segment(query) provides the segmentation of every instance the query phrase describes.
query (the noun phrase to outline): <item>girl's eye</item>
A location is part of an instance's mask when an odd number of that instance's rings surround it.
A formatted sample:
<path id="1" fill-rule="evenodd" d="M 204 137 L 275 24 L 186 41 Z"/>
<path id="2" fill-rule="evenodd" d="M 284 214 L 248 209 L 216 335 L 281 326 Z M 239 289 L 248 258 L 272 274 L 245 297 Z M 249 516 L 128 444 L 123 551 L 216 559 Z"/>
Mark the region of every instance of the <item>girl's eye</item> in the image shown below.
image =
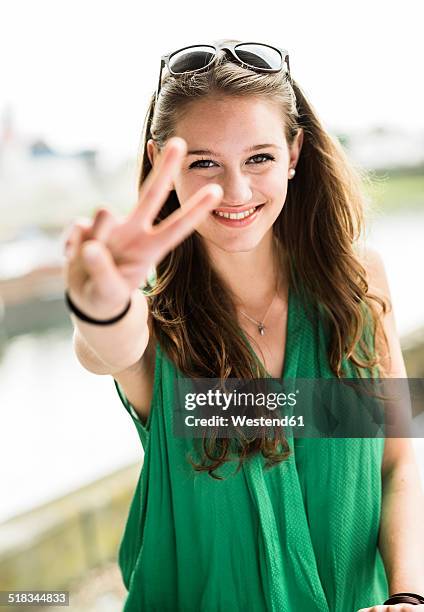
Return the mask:
<path id="1" fill-rule="evenodd" d="M 258 154 L 250 158 L 250 160 L 254 160 L 258 158 L 262 158 L 262 161 L 256 162 L 252 165 L 257 165 L 265 163 L 268 161 L 273 161 L 276 159 L 272 155 L 268 154 Z M 203 168 L 207 169 L 213 166 L 201 165 L 199 164 L 208 163 L 215 163 L 211 160 L 205 159 L 201 159 L 192 163 L 188 168 Z"/>
<path id="2" fill-rule="evenodd" d="M 272 161 L 275 159 L 272 155 L 268 154 L 258 154 L 249 159 L 262 158 L 263 158 L 263 161 L 259 163 L 264 163 L 267 161 Z"/>
<path id="3" fill-rule="evenodd" d="M 190 169 L 193 168 L 209 168 L 212 166 L 201 165 L 199 164 L 206 163 L 213 163 L 211 160 L 203 159 L 193 162 L 189 167 Z"/>

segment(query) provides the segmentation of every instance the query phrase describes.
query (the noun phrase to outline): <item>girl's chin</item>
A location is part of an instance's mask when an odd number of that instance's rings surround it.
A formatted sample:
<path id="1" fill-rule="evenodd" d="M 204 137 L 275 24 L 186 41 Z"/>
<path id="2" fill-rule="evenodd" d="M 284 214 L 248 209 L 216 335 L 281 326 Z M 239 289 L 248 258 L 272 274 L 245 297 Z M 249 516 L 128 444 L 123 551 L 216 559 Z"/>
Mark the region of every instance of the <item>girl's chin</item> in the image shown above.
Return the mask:
<path id="1" fill-rule="evenodd" d="M 218 237 L 217 236 L 205 235 L 201 237 L 207 249 L 225 251 L 223 252 L 229 253 L 248 252 L 254 250 L 262 240 L 263 236 L 259 236 L 256 234 L 255 236 L 237 237 L 223 239 L 222 235 Z"/>

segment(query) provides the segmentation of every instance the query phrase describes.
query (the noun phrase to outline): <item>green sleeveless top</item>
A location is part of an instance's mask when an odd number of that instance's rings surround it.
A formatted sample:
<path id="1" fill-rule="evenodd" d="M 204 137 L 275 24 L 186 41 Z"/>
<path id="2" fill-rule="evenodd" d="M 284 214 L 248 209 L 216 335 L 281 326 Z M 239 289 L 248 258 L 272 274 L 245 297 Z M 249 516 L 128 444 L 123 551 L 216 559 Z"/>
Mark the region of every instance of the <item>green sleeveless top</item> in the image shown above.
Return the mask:
<path id="1" fill-rule="evenodd" d="M 144 461 L 129 512 L 119 551 L 119 566 L 128 592 L 123 612 L 304 612 L 348 612 L 384 601 L 389 595 L 385 569 L 377 546 L 381 504 L 381 466 L 385 438 L 287 438 L 292 452 L 287 460 L 264 472 L 262 454 L 254 456 L 234 475 L 238 461 L 227 463 L 215 472 L 225 480 L 215 480 L 206 473 L 197 473 L 187 461 L 186 453 L 192 449 L 191 440 L 174 437 L 172 423 L 174 379 L 183 376 L 157 344 L 156 350 L 153 399 L 147 422 L 142 423 L 115 380 L 115 386 L 137 429 L 144 451 Z M 283 378 L 334 378 L 328 363 L 325 331 L 316 308 L 308 314 L 299 295 L 291 288 L 289 294 L 286 347 Z"/>

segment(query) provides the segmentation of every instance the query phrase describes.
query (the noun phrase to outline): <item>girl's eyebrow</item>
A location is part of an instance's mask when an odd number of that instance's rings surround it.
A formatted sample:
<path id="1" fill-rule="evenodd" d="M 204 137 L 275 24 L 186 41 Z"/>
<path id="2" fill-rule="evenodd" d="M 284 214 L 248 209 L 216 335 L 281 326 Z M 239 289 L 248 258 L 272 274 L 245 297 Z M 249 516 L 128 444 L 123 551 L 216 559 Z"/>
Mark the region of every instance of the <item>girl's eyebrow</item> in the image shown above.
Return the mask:
<path id="1" fill-rule="evenodd" d="M 196 150 L 191 150 L 187 152 L 187 156 L 192 155 L 211 155 L 215 157 L 220 157 L 220 154 L 208 149 L 200 149 Z M 247 153 L 256 150 L 264 148 L 274 148 L 279 149 L 283 148 L 274 144 L 259 144 L 248 148 L 243 151 L 243 153 Z"/>

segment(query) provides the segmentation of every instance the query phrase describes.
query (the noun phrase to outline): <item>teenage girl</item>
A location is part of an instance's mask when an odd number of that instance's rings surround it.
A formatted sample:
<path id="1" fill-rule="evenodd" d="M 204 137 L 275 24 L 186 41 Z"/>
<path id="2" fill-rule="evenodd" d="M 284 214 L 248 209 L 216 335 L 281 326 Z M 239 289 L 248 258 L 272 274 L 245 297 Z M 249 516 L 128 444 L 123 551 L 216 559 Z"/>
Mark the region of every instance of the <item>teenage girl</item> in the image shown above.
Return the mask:
<path id="1" fill-rule="evenodd" d="M 66 240 L 66 297 L 74 325 L 74 350 L 82 365 L 93 373 L 111 376 L 140 436 L 145 456 L 119 551 L 119 562 L 127 593 L 125 611 L 190 612 L 274 612 L 390 610 L 407 595 L 388 596 L 410 591 L 409 604 L 424 603 L 423 528 L 423 495 L 411 442 L 404 438 L 299 439 L 278 430 L 272 438 L 262 435 L 250 440 L 215 437 L 196 447 L 193 440 L 172 435 L 175 383 L 182 378 L 281 378 L 406 377 L 381 257 L 360 247 L 363 201 L 359 179 L 337 142 L 329 135 L 291 73 L 287 51 L 269 44 L 224 40 L 211 44 L 193 45 L 162 57 L 158 88 L 147 111 L 142 141 L 138 201 L 126 218 L 116 218 L 106 207 L 98 210 L 93 219 L 73 224 Z"/>

